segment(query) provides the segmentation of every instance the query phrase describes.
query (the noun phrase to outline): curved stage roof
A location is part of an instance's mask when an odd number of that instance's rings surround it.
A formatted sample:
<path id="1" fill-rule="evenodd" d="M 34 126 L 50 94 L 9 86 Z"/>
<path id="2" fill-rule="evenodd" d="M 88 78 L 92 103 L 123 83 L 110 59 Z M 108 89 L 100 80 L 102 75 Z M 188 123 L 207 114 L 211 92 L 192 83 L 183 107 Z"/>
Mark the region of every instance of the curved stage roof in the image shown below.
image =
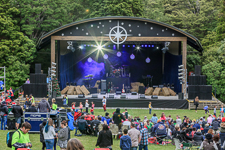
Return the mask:
<path id="1" fill-rule="evenodd" d="M 37 47 L 38 50 L 51 43 L 51 36 L 85 36 L 89 37 L 100 36 L 98 37 L 107 36 L 105 35 L 110 33 L 109 32 L 114 26 L 119 25 L 126 29 L 128 34 L 131 36 L 136 37 L 158 37 L 156 38 L 165 37 L 187 37 L 187 44 L 189 45 L 200 52 L 204 51 L 203 50 L 202 46 L 198 39 L 192 35 L 180 29 L 170 25 L 150 19 L 134 17 L 120 16 L 111 16 L 107 17 L 103 17 L 87 19 L 75 22 L 62 26 L 51 31 L 42 36 L 39 40 L 39 43 Z M 94 42 L 94 37 L 93 40 Z"/>

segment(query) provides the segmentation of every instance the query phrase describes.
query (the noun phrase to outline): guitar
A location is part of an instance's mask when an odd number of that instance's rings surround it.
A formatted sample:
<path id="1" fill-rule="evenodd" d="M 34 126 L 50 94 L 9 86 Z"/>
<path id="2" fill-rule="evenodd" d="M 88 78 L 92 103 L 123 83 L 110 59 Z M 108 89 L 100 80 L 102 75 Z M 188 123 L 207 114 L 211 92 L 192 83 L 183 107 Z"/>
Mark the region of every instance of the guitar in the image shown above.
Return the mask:
<path id="1" fill-rule="evenodd" d="M 122 93 L 125 93 L 124 84 L 123 85 Z"/>

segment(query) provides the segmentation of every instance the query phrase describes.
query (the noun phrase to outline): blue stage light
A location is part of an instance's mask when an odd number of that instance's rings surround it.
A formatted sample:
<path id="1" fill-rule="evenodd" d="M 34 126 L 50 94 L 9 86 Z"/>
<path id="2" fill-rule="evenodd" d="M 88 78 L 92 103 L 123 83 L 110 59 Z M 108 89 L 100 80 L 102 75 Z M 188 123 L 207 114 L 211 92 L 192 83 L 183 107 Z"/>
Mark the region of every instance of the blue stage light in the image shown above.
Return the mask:
<path id="1" fill-rule="evenodd" d="M 108 55 L 106 54 L 104 54 L 103 58 L 106 59 L 108 59 Z"/>
<path id="2" fill-rule="evenodd" d="M 150 58 L 148 56 L 145 61 L 147 62 L 145 63 L 150 63 Z"/>
<path id="3" fill-rule="evenodd" d="M 130 59 L 133 59 L 131 60 L 135 59 L 135 55 L 133 54 L 131 54 L 130 57 Z"/>
<path id="4" fill-rule="evenodd" d="M 117 57 L 121 57 L 122 53 L 121 52 L 117 52 Z"/>
<path id="5" fill-rule="evenodd" d="M 151 46 L 154 47 L 154 45 Z"/>
<path id="6" fill-rule="evenodd" d="M 151 45 L 148 45 L 148 47 L 151 47 Z"/>
<path id="7" fill-rule="evenodd" d="M 122 46 L 125 47 L 125 45 Z"/>
<path id="8" fill-rule="evenodd" d="M 89 48 L 89 45 L 88 46 Z"/>
<path id="9" fill-rule="evenodd" d="M 141 47 L 144 47 L 144 45 L 141 45 Z"/>
<path id="10" fill-rule="evenodd" d="M 88 62 L 92 62 L 92 58 L 90 56 L 88 59 Z"/>
<path id="11" fill-rule="evenodd" d="M 144 46 L 147 47 L 147 45 Z"/>
<path id="12" fill-rule="evenodd" d="M 130 47 L 130 45 L 127 46 Z"/>
<path id="13" fill-rule="evenodd" d="M 85 47 L 87 46 L 85 45 L 84 45 Z"/>
<path id="14" fill-rule="evenodd" d="M 135 45 L 132 46 L 135 47 Z"/>

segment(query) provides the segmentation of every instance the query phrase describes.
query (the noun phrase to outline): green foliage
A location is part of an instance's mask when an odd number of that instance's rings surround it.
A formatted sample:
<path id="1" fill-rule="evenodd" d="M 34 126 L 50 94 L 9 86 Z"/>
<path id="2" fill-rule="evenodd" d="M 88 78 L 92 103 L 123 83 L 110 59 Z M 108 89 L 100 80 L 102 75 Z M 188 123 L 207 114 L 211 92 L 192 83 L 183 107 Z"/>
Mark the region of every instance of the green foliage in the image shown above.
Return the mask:
<path id="1" fill-rule="evenodd" d="M 217 21 L 216 17 L 218 13 L 220 6 L 220 1 L 222 0 L 188 0 L 190 1 L 184 0 L 165 0 L 165 6 L 164 4 L 165 9 L 165 13 L 169 20 L 167 23 L 168 23 L 182 29 L 187 32 L 196 36 L 197 38 L 202 39 L 207 35 L 208 31 L 212 31 L 217 25 Z"/>
<path id="2" fill-rule="evenodd" d="M 195 65 L 200 65 L 201 63 L 201 59 L 200 55 L 196 54 L 188 54 L 187 57 L 187 67 L 188 73 L 190 71 L 194 71 Z"/>
<path id="3" fill-rule="evenodd" d="M 24 36 L 22 32 L 20 32 L 20 28 L 18 25 L 18 16 L 20 12 L 17 8 L 11 6 L 9 2 L 9 0 L 2 0 L 2 2 L 0 6 L 0 40 L 1 38 L 0 45 L 0 66 L 6 66 L 6 84 L 8 89 L 11 85 L 14 89 L 15 88 L 23 84 L 28 76 L 29 72 L 29 67 L 30 67 L 29 63 L 33 60 L 33 54 L 35 50 L 35 46 L 32 40 L 31 41 L 28 37 Z M 3 73 L 1 70 L 0 74 L 3 75 Z"/>
<path id="4" fill-rule="evenodd" d="M 203 73 L 207 76 L 207 84 L 212 85 L 213 89 L 217 88 L 216 89 L 220 99 L 225 102 L 225 41 L 222 41 L 220 46 L 218 47 L 213 47 L 205 52 L 203 56 L 204 61 L 202 69 Z"/>
<path id="5" fill-rule="evenodd" d="M 217 39 L 220 41 L 224 39 L 225 37 L 225 0 L 222 0 L 222 4 L 221 2 L 222 6 L 221 11 L 220 10 L 218 21 L 219 21 L 218 25 L 216 29 L 217 35 Z"/>
<path id="6" fill-rule="evenodd" d="M 99 17 L 108 16 L 129 16 L 142 17 L 143 15 L 143 5 L 144 7 L 142 0 L 90 0 L 90 5 L 92 6 L 90 10 L 90 14 L 86 16 L 88 17 L 87 18 Z"/>

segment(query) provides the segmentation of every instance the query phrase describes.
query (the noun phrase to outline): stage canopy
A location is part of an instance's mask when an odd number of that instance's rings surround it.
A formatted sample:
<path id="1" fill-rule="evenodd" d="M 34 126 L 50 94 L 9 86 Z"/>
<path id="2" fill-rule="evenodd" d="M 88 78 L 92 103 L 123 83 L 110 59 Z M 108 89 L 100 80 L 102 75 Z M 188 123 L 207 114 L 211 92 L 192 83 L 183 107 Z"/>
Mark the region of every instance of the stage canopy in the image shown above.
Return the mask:
<path id="1" fill-rule="evenodd" d="M 65 87 L 67 82 L 80 82 L 83 76 L 93 73 L 95 76 L 95 80 L 105 79 L 110 73 L 110 68 L 115 67 L 114 64 L 121 66 L 128 66 L 131 74 L 130 78 L 131 82 L 146 82 L 142 80 L 149 74 L 152 78 L 151 85 L 168 83 L 173 84 L 176 92 L 180 92 L 181 88 L 178 78 L 178 65 L 183 64 L 186 70 L 186 66 L 187 44 L 202 53 L 203 49 L 197 38 L 173 26 L 160 22 L 143 18 L 119 16 L 112 16 L 110 17 L 104 17 L 87 19 L 71 23 L 58 28 L 42 36 L 38 45 L 37 49 L 41 49 L 47 45 L 51 44 L 51 62 L 57 62 L 57 76 L 60 81 L 60 85 L 61 89 Z"/>

